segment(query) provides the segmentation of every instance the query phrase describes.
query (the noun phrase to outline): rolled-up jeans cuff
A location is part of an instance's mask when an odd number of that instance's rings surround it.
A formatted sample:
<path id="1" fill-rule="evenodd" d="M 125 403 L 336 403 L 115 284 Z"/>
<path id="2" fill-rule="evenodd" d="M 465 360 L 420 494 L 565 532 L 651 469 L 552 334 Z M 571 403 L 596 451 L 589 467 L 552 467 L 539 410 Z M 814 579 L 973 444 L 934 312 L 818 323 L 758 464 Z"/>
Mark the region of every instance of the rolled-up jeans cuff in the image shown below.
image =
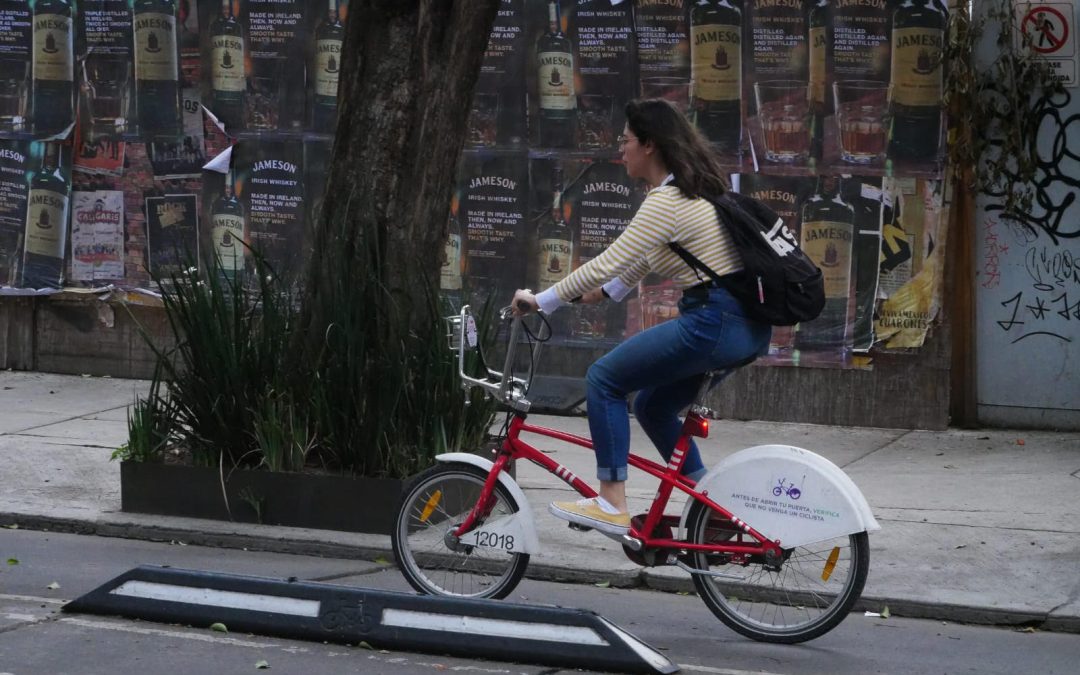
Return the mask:
<path id="1" fill-rule="evenodd" d="M 597 469 L 597 476 L 598 480 L 611 482 L 614 481 L 627 481 L 627 466 L 622 467 L 613 468 L 599 467 Z"/>

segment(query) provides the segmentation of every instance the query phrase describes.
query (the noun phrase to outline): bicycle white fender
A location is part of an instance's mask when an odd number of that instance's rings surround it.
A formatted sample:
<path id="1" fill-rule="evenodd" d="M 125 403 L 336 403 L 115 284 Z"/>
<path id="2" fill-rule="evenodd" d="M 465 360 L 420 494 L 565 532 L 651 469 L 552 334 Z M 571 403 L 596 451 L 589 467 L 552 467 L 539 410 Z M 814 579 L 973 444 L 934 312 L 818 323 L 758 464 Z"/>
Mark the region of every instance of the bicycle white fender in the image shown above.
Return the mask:
<path id="1" fill-rule="evenodd" d="M 540 545 L 535 526 L 535 521 L 531 507 L 522 489 L 507 473 L 501 472 L 498 478 L 499 482 L 506 488 L 517 503 L 518 513 L 514 519 L 513 526 L 515 531 L 519 532 L 522 539 L 522 545 L 518 547 L 518 552 L 533 554 L 541 552 Z M 460 462 L 476 466 L 486 471 L 490 471 L 494 464 L 491 460 L 469 453 L 446 453 L 435 456 L 436 461 L 447 463 L 454 462 Z"/>
<path id="2" fill-rule="evenodd" d="M 771 540 L 778 541 L 786 549 L 849 534 L 880 529 L 865 498 L 849 477 L 831 461 L 809 450 L 785 445 L 763 445 L 741 450 L 726 458 L 710 470 L 698 485 L 710 498 Z M 690 499 L 684 509 L 679 529 L 685 533 L 689 511 L 695 500 Z"/>

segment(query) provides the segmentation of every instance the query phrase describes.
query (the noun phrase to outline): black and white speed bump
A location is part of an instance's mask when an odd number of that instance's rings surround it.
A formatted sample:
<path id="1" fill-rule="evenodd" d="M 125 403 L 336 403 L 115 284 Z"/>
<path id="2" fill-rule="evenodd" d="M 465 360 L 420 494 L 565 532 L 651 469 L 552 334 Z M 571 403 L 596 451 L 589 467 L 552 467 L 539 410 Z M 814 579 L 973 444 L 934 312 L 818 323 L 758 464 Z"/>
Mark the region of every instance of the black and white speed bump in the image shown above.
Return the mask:
<path id="1" fill-rule="evenodd" d="M 362 641 L 378 648 L 422 652 L 618 672 L 673 673 L 680 669 L 659 652 L 606 619 L 590 611 L 546 606 L 531 606 L 495 601 L 426 596 L 317 583 L 140 565 L 62 607 L 65 612 L 113 615 L 162 622 L 207 626 L 220 621 L 232 631 L 299 639 L 356 644 Z"/>

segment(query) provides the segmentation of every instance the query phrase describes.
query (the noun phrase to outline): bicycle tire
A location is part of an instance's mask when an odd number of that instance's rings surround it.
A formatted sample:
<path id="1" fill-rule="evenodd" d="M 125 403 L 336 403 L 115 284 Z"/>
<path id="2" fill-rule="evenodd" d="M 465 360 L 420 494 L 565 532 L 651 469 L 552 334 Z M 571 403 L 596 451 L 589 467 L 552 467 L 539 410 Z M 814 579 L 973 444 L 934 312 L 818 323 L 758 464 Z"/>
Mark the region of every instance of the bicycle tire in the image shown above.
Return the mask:
<path id="1" fill-rule="evenodd" d="M 450 529 L 461 523 L 478 499 L 488 473 L 476 466 L 456 462 L 437 465 L 417 475 L 404 490 L 391 536 L 395 560 L 404 577 L 413 588 L 423 594 L 472 598 L 502 599 L 512 592 L 523 576 L 530 558 L 527 553 L 508 553 L 498 550 L 467 546 L 457 551 L 451 548 L 446 536 Z M 519 507 L 510 492 L 501 484 L 496 484 L 493 515 L 507 515 L 518 511 Z"/>
<path id="2" fill-rule="evenodd" d="M 763 560 L 751 561 L 746 566 L 728 562 L 716 554 L 694 551 L 689 555 L 695 569 L 708 570 L 715 565 L 719 572 L 742 575 L 741 579 L 715 578 L 700 574 L 693 574 L 694 584 L 701 599 L 723 623 L 740 634 L 758 641 L 793 644 L 820 637 L 841 623 L 859 598 L 868 575 L 869 549 L 867 532 L 859 532 L 823 542 L 785 550 L 784 562 L 779 571 L 767 570 Z M 733 531 L 729 521 L 710 518 L 716 512 L 703 503 L 694 503 L 688 518 L 688 539 L 695 544 L 708 543 L 712 537 L 710 526 L 722 536 L 730 538 Z M 829 561 L 834 548 L 849 553 Z M 821 571 L 817 579 L 807 574 L 811 566 Z"/>

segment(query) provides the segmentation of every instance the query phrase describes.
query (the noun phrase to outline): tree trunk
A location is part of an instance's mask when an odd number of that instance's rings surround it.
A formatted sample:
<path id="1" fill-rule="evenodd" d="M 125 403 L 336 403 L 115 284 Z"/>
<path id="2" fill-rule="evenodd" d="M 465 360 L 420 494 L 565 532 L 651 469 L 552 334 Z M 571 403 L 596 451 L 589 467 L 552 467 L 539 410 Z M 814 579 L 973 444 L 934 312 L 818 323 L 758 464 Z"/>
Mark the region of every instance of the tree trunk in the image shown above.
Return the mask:
<path id="1" fill-rule="evenodd" d="M 499 0 L 353 0 L 349 5 L 339 87 L 339 120 L 322 210 L 313 227 L 311 260 L 305 282 L 304 325 L 307 355 L 317 355 L 324 332 L 333 321 L 326 307 L 346 288 L 376 279 L 377 296 L 365 296 L 363 312 L 374 312 L 380 337 L 368 343 L 399 344 L 410 334 L 424 336 L 437 329 L 430 296 L 437 291 L 452 188 L 458 168 L 473 91 Z"/>

